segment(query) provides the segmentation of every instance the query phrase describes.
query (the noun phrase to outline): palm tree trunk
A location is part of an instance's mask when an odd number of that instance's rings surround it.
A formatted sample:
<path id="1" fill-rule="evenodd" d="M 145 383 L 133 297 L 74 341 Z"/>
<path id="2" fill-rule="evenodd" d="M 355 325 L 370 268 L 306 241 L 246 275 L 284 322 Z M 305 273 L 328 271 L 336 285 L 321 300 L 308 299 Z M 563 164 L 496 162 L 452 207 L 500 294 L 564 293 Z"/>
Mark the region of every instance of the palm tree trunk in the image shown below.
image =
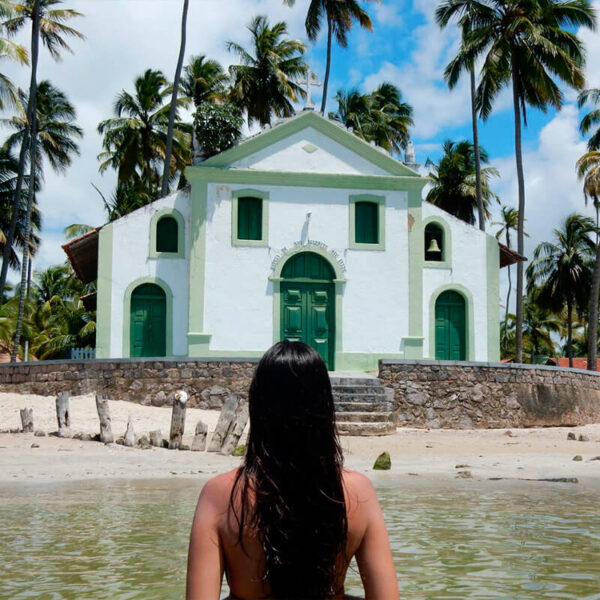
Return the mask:
<path id="1" fill-rule="evenodd" d="M 596 256 L 589 302 L 588 313 L 588 345 L 587 352 L 588 356 L 587 363 L 587 370 L 597 370 L 597 344 L 598 322 L 598 307 L 600 291 L 600 244 L 597 244 Z"/>
<path id="2" fill-rule="evenodd" d="M 11 357 L 11 362 L 16 362 L 19 347 L 27 286 L 27 280 L 29 257 L 30 250 L 29 246 L 31 234 L 31 216 L 33 204 L 36 175 L 37 133 L 37 69 L 39 49 L 40 0 L 34 0 L 32 21 L 31 56 L 31 75 L 29 95 L 30 118 L 29 122 L 30 134 L 30 174 L 27 207 L 23 256 L 21 268 L 21 280 L 19 306 L 13 347 Z"/>
<path id="3" fill-rule="evenodd" d="M 0 274 L 0 298 L 2 298 L 4 293 L 8 271 L 10 256 L 16 232 L 16 228 L 21 207 L 21 196 L 23 184 L 27 151 L 29 144 L 29 136 L 26 131 L 23 138 L 19 156 L 19 162 L 16 185 L 13 197 L 13 212 L 12 212 L 5 246 L 3 250 L 2 263 Z M 30 112 L 30 103 L 28 100 L 27 114 L 29 119 L 31 117 Z"/>
<path id="4" fill-rule="evenodd" d="M 470 71 L 471 95 L 472 117 L 473 137 L 475 160 L 476 184 L 477 210 L 478 208 L 479 229 L 485 232 L 485 222 L 483 206 L 481 176 L 481 164 L 477 114 L 475 99 L 476 91 L 475 72 L 473 67 Z"/>
<path id="5" fill-rule="evenodd" d="M 522 156 L 522 140 L 519 85 L 517 78 L 517 70 L 513 61 L 512 77 L 515 131 L 515 146 L 516 162 L 518 181 L 518 216 L 517 239 L 517 252 L 521 257 L 524 253 L 524 221 L 525 197 L 524 178 Z M 517 262 L 516 303 L 516 355 L 515 359 L 517 363 L 522 363 L 523 313 L 523 290 L 524 276 L 523 261 Z"/>
<path id="6" fill-rule="evenodd" d="M 569 361 L 569 367 L 573 369 L 572 342 L 572 314 L 573 310 L 572 301 L 568 299 L 567 304 L 567 354 Z"/>
<path id="7" fill-rule="evenodd" d="M 189 0 L 184 0 L 183 6 L 181 28 L 181 38 L 179 55 L 175 74 L 169 116 L 168 129 L 166 145 L 164 168 L 162 182 L 161 196 L 166 196 L 169 188 L 169 175 L 173 141 L 174 123 L 177 105 L 178 90 L 185 52 L 186 40 L 187 17 Z"/>
<path id="8" fill-rule="evenodd" d="M 327 18 L 328 26 L 327 49 L 326 66 L 326 70 L 323 85 L 323 93 L 321 107 L 321 114 L 325 117 L 325 110 L 327 98 L 329 77 L 330 76 L 331 58 L 332 32 L 332 22 L 330 17 L 328 14 Z"/>

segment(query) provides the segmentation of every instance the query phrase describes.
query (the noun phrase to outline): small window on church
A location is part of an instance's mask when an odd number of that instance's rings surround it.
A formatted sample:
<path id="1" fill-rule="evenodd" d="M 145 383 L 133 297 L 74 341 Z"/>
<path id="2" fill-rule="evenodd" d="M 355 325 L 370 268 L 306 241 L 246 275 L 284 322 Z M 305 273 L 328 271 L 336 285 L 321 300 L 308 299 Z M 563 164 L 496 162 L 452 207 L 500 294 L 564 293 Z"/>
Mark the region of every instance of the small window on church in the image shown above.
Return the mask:
<path id="1" fill-rule="evenodd" d="M 159 219 L 156 228 L 156 252 L 178 253 L 178 224 L 175 218 L 168 216 L 166 216 Z"/>
<path id="2" fill-rule="evenodd" d="M 262 223 L 263 201 L 261 198 L 249 197 L 241 197 L 236 201 L 238 202 L 237 211 L 237 238 L 241 240 L 262 240 Z"/>
<path id="3" fill-rule="evenodd" d="M 379 207 L 377 203 L 365 201 L 355 202 L 355 242 L 367 244 L 379 244 L 379 225 L 378 221 L 379 211 Z"/>
<path id="4" fill-rule="evenodd" d="M 438 225 L 430 222 L 425 229 L 425 260 L 433 262 L 442 262 L 444 259 L 445 248 L 444 250 L 444 237 L 442 228 Z"/>

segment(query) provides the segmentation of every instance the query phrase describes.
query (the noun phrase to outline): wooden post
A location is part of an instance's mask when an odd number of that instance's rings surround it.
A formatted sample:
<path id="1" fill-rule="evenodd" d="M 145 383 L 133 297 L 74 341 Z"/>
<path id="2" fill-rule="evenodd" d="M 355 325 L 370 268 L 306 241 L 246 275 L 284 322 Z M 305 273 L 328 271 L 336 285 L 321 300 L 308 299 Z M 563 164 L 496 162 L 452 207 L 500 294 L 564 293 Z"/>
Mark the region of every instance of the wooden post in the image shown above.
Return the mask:
<path id="1" fill-rule="evenodd" d="M 71 424 L 69 408 L 69 400 L 70 396 L 69 392 L 60 392 L 56 399 L 56 407 L 58 426 L 58 433 L 59 437 L 70 437 L 70 428 Z"/>
<path id="2" fill-rule="evenodd" d="M 198 421 L 195 430 L 195 435 L 191 447 L 191 451 L 204 451 L 206 447 L 206 443 L 208 428 L 206 424 L 202 421 Z"/>
<path id="3" fill-rule="evenodd" d="M 150 445 L 161 448 L 163 447 L 163 438 L 162 434 L 160 430 L 154 430 L 149 433 L 149 435 Z"/>
<path id="4" fill-rule="evenodd" d="M 241 402 L 236 409 L 235 417 L 233 421 L 233 425 L 230 429 L 226 438 L 221 448 L 221 454 L 230 455 L 237 446 L 247 424 L 249 416 L 249 411 L 247 402 Z"/>
<path id="5" fill-rule="evenodd" d="M 33 409 L 24 408 L 20 410 L 20 414 L 22 425 L 22 430 L 25 434 L 25 432 L 33 432 L 34 428 L 33 421 Z"/>
<path id="6" fill-rule="evenodd" d="M 131 416 L 129 416 L 126 430 L 124 438 L 124 446 L 132 447 L 136 447 L 137 440 L 136 435 L 134 431 Z"/>
<path id="7" fill-rule="evenodd" d="M 171 424 L 169 439 L 169 449 L 178 449 L 181 445 L 184 432 L 186 407 L 188 398 L 187 392 L 181 390 L 176 392 L 173 405 Z"/>
<path id="8" fill-rule="evenodd" d="M 224 402 L 215 430 L 212 435 L 208 449 L 209 452 L 216 452 L 220 451 L 224 441 L 233 424 L 237 407 L 239 403 L 239 398 L 232 393 Z"/>
<path id="9" fill-rule="evenodd" d="M 105 396 L 101 397 L 96 393 L 96 406 L 100 423 L 100 441 L 103 443 L 114 443 L 114 437 L 112 431 L 108 400 Z"/>

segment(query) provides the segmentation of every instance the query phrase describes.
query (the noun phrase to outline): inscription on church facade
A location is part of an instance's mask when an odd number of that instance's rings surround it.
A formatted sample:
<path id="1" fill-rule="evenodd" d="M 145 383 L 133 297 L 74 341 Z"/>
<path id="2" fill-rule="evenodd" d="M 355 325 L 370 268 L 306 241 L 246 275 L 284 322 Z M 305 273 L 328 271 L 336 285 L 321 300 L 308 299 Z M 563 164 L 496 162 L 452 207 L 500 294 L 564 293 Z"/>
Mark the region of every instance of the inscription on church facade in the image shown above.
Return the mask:
<path id="1" fill-rule="evenodd" d="M 342 272 L 346 273 L 346 266 L 344 261 L 336 250 L 330 249 L 326 243 L 316 240 L 310 240 L 306 242 L 297 241 L 293 244 L 294 248 L 303 247 L 310 251 L 310 247 L 323 249 L 330 254 L 332 258 L 338 265 Z M 271 263 L 271 269 L 274 270 L 280 262 L 290 254 L 290 249 L 284 247 L 277 251 L 277 252 Z"/>

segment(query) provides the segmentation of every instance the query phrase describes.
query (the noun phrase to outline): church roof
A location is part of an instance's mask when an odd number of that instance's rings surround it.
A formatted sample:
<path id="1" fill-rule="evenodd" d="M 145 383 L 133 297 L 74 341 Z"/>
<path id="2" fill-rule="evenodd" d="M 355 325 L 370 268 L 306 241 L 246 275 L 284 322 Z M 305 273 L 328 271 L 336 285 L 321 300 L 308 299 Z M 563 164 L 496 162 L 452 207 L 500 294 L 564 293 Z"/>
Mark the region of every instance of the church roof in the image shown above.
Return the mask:
<path id="1" fill-rule="evenodd" d="M 85 283 L 89 283 L 96 280 L 97 276 L 98 254 L 98 240 L 99 228 L 96 228 L 78 237 L 71 240 L 62 246 L 78 278 Z"/>
<path id="2" fill-rule="evenodd" d="M 420 174 L 394 158 L 384 149 L 374 146 L 365 141 L 339 123 L 323 116 L 317 111 L 307 110 L 293 117 L 279 121 L 270 127 L 242 141 L 234 147 L 209 158 L 199 166 L 204 167 L 217 167 L 224 168 L 228 167 L 233 163 L 264 149 L 298 132 L 308 128 L 312 128 L 370 162 L 376 165 L 391 175 L 407 177 L 423 178 Z"/>

